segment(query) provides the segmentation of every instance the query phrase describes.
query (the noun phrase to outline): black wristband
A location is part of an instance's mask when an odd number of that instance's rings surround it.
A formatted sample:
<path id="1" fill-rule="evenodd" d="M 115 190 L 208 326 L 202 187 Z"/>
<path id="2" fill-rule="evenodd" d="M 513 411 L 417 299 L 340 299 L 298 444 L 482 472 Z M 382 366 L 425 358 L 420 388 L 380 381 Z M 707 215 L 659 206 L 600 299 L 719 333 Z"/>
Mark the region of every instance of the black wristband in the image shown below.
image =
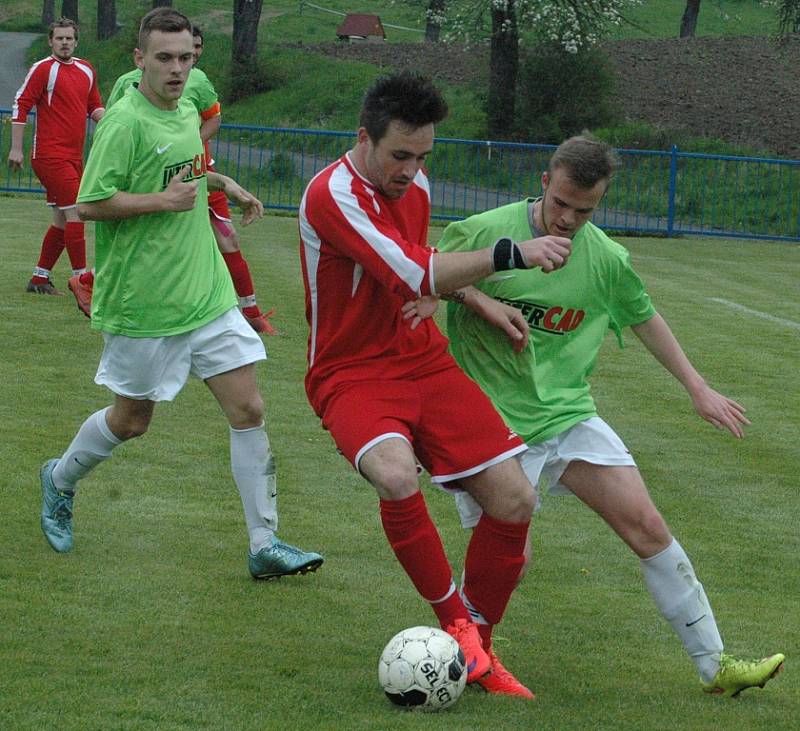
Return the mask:
<path id="1" fill-rule="evenodd" d="M 528 269 L 527 265 L 521 251 L 515 242 L 511 238 L 504 237 L 497 240 L 493 248 L 493 262 L 495 271 L 504 271 L 512 269 Z"/>

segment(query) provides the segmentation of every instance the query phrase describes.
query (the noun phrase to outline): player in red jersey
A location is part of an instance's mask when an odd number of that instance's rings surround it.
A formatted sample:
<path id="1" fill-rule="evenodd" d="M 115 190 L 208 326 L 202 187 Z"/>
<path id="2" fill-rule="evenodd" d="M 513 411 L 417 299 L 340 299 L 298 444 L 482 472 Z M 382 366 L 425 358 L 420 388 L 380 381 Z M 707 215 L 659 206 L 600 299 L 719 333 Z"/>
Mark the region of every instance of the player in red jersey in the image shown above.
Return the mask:
<path id="1" fill-rule="evenodd" d="M 231 275 L 243 314 L 256 332 L 274 335 L 278 333 L 269 320 L 274 314 L 274 308 L 262 313 L 257 303 L 254 286 L 248 264 L 241 252 L 238 232 L 233 225 L 226 195 L 221 191 L 212 191 L 208 197 L 208 203 L 212 226 L 217 243 Z M 206 147 L 206 158 L 210 161 L 209 170 L 214 171 L 213 160 L 209 148 L 209 141 L 219 129 L 221 123 L 220 106 L 218 101 L 214 106 L 200 113 L 202 122 L 200 132 Z M 204 42 L 202 30 L 194 25 L 193 32 L 194 64 L 197 65 L 203 52 Z"/>
<path id="2" fill-rule="evenodd" d="M 488 249 L 465 253 L 438 253 L 428 247 L 429 190 L 423 164 L 433 145 L 434 125 L 446 116 L 447 106 L 432 82 L 410 73 L 379 79 L 366 94 L 355 147 L 317 175 L 306 188 L 300 208 L 301 255 L 310 333 L 306 385 L 309 401 L 345 457 L 377 489 L 383 528 L 393 551 L 421 596 L 430 603 L 441 625 L 459 641 L 468 662 L 468 682 L 477 682 L 490 692 L 533 698 L 533 694 L 501 665 L 491 647 L 491 626 L 471 623 L 469 607 L 489 613 L 493 625 L 501 619 L 519 575 L 535 492 L 514 456 L 525 448 L 518 436 L 509 430 L 482 391 L 459 369 L 447 351 L 447 341 L 426 313 L 439 293 L 462 301 L 508 333 L 519 344 L 527 341 L 527 326 L 519 312 L 484 296 L 469 285 L 500 270 L 538 266 L 548 271 L 563 266 L 570 252 L 570 240 L 552 236 L 517 243 L 504 238 Z M 472 536 L 465 556 L 463 593 L 457 592 L 448 560 L 419 488 L 417 463 L 429 471 L 433 483 L 467 491 L 484 509 Z"/>
<path id="3" fill-rule="evenodd" d="M 53 222 L 44 237 L 39 259 L 25 291 L 38 294 L 61 295 L 51 282 L 51 271 L 65 247 L 70 259 L 73 275 L 83 273 L 86 268 L 84 225 L 77 215 L 76 200 L 82 172 L 82 161 L 87 116 L 96 122 L 103 116 L 104 110 L 98 90 L 96 73 L 89 62 L 73 56 L 78 40 L 78 25 L 70 19 L 62 18 L 50 25 L 48 42 L 53 54 L 33 64 L 15 97 L 12 116 L 12 143 L 7 162 L 14 171 L 23 167 L 23 141 L 27 115 L 34 105 L 38 111 L 31 155 L 31 165 L 46 191 L 47 201 L 53 212 Z"/>

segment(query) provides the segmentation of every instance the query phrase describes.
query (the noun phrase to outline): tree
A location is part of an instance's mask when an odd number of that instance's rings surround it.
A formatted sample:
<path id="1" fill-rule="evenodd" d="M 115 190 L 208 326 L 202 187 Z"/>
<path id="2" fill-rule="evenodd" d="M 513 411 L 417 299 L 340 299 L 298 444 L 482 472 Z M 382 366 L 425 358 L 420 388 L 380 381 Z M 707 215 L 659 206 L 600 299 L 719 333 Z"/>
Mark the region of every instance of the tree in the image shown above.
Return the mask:
<path id="1" fill-rule="evenodd" d="M 97 36 L 98 40 L 104 40 L 113 37 L 117 31 L 117 20 L 115 0 L 98 0 L 97 5 Z"/>
<path id="2" fill-rule="evenodd" d="M 445 12 L 445 0 L 429 0 L 426 15 L 426 25 L 425 42 L 438 42 L 440 37 L 441 28 Z"/>
<path id="3" fill-rule="evenodd" d="M 262 8 L 263 0 L 234 0 L 233 37 L 230 88 L 230 100 L 235 101 L 255 93 L 263 88 L 263 81 L 260 77 L 258 58 L 258 29 Z"/>
<path id="4" fill-rule="evenodd" d="M 687 0 L 681 22 L 679 38 L 694 37 L 700 8 L 701 0 Z"/>
<path id="5" fill-rule="evenodd" d="M 779 33 L 783 36 L 793 33 L 800 33 L 800 0 L 777 0 L 778 4 L 779 28 Z"/>
<path id="6" fill-rule="evenodd" d="M 46 29 L 55 19 L 55 0 L 44 0 L 42 8 L 42 24 Z"/>
<path id="7" fill-rule="evenodd" d="M 490 68 L 487 98 L 487 115 L 490 137 L 502 139 L 509 136 L 514 128 L 514 110 L 521 29 L 536 43 L 558 42 L 567 52 L 574 53 L 583 47 L 596 44 L 612 24 L 619 24 L 623 19 L 622 10 L 629 5 L 637 4 L 637 0 L 461 0 L 457 3 L 451 3 L 446 14 L 448 22 L 448 39 L 488 37 L 490 42 Z"/>
<path id="8" fill-rule="evenodd" d="M 507 90 L 515 90 L 519 65 L 519 39 L 515 0 L 505 0 L 505 2 L 492 3 L 491 14 L 490 62 L 489 85 L 487 101 L 487 134 L 492 139 L 505 136 L 512 128 L 513 120 L 515 120 L 516 94 Z"/>
<path id="9" fill-rule="evenodd" d="M 78 11 L 78 0 L 63 0 L 61 16 L 72 20 L 77 23 L 79 22 Z"/>

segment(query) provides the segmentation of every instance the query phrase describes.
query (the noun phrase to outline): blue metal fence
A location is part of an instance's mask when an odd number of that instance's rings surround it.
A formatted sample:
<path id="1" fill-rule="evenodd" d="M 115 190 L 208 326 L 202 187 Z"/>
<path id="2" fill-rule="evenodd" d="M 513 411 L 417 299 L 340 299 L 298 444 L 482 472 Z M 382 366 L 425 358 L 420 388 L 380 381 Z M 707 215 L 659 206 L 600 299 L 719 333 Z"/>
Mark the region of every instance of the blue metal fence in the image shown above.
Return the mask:
<path id="1" fill-rule="evenodd" d="M 618 150 L 622 166 L 593 221 L 609 230 L 628 234 L 700 235 L 800 241 L 800 161 L 689 153 L 674 148 L 670 151 Z M 310 178 L 352 146 L 354 133 L 223 124 L 211 147 L 217 169 L 230 175 L 261 199 L 267 209 L 296 211 L 303 191 Z M 555 146 L 438 138 L 428 162 L 434 220 L 454 220 L 540 192 L 540 177 Z M 42 191 L 28 165 L 21 173 L 13 174 L 6 168 L 0 176 L 0 191 L 29 192 Z M 0 110 L 0 154 L 5 162 L 10 144 L 10 110 Z"/>

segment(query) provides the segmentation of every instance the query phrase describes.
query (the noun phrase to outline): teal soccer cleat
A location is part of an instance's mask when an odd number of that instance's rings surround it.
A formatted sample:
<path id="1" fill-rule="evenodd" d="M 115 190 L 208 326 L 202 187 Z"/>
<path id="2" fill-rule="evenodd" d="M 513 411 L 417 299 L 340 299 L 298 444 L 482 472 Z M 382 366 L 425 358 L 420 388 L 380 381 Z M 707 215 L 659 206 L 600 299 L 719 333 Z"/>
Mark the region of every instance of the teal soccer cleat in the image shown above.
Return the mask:
<path id="1" fill-rule="evenodd" d="M 73 491 L 58 491 L 52 480 L 52 473 L 59 460 L 51 459 L 40 468 L 40 479 L 43 497 L 41 516 L 41 528 L 47 540 L 53 549 L 58 552 L 67 552 L 71 549 L 73 544 L 72 521 Z"/>
<path id="2" fill-rule="evenodd" d="M 255 554 L 250 553 L 248 557 L 248 567 L 253 579 L 272 579 L 284 576 L 302 574 L 315 571 L 323 564 L 324 560 L 322 556 L 315 552 L 307 552 L 274 538 L 272 546 L 260 550 Z"/>
<path id="3" fill-rule="evenodd" d="M 710 683 L 703 684 L 703 690 L 707 693 L 736 697 L 741 691 L 751 687 L 758 687 L 763 688 L 767 681 L 776 676 L 782 668 L 785 657 L 780 653 L 756 661 L 741 660 L 722 652 L 720 660 L 720 667 L 717 673 Z"/>

